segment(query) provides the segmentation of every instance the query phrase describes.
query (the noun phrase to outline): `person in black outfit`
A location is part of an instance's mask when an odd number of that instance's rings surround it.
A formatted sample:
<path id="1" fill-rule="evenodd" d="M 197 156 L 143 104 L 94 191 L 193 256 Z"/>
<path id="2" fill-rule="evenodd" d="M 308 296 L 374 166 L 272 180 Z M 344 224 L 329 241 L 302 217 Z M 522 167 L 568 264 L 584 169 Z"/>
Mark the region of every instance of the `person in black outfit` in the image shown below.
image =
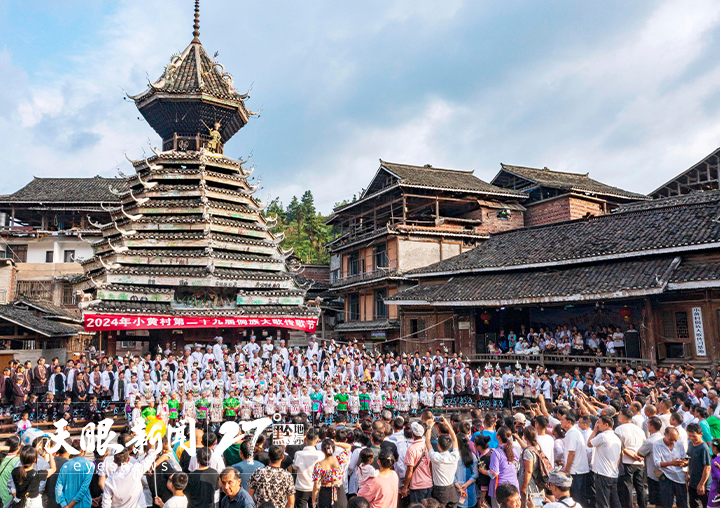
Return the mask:
<path id="1" fill-rule="evenodd" d="M 56 470 L 56 464 L 53 455 L 46 452 L 44 457 L 51 467 L 47 470 L 37 471 L 33 469 L 38 457 L 38 451 L 30 445 L 26 445 L 21 448 L 19 456 L 20 461 L 19 466 L 14 469 L 11 474 L 15 487 L 14 500 L 25 500 L 25 508 L 42 508 L 42 498 L 39 491 L 40 483 L 46 481 L 49 475 L 53 475 Z"/>
<path id="2" fill-rule="evenodd" d="M 216 500 L 216 493 L 219 487 L 218 472 L 214 469 L 209 467 L 210 456 L 211 452 L 208 448 L 199 448 L 197 452 L 198 469 L 192 472 L 188 473 L 188 484 L 185 490 L 186 497 L 188 498 L 188 508 L 212 508 Z"/>
<path id="3" fill-rule="evenodd" d="M 58 474 L 63 465 L 69 460 L 69 452 L 64 447 L 60 447 L 54 458 L 56 467 L 55 473 L 51 475 L 48 475 L 45 488 L 47 499 L 47 508 L 62 508 L 57 502 L 55 489 L 58 477 Z"/>

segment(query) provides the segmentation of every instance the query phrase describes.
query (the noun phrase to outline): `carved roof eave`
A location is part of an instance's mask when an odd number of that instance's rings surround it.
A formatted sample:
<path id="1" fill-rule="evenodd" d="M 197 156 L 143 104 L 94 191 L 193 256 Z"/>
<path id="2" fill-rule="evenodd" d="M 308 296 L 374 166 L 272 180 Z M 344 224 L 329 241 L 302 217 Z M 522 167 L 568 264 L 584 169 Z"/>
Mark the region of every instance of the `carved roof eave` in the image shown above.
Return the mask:
<path id="1" fill-rule="evenodd" d="M 210 157 L 203 151 L 183 151 L 167 150 L 139 160 L 130 160 L 136 170 L 148 169 L 148 164 L 158 163 L 159 164 L 183 164 L 188 163 L 199 164 L 204 163 L 211 167 L 220 167 L 237 171 L 239 167 L 244 171 L 243 176 L 248 176 L 253 172 L 241 166 L 248 160 L 243 161 L 216 154 Z"/>

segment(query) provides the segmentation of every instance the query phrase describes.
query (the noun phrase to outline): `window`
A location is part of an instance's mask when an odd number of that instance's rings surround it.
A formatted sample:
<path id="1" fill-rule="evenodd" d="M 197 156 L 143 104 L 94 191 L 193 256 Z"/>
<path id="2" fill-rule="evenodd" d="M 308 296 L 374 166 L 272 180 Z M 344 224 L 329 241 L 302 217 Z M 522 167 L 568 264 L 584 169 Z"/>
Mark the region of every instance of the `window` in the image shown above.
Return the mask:
<path id="1" fill-rule="evenodd" d="M 62 296 L 62 304 L 65 305 L 70 306 L 75 304 L 75 298 L 73 290 L 73 286 L 68 284 L 69 285 L 64 285 L 62 291 L 63 291 Z"/>
<path id="2" fill-rule="evenodd" d="M 663 337 L 666 339 L 672 339 L 676 338 L 675 324 L 672 314 L 668 312 L 664 312 L 662 315 L 662 319 Z"/>
<path id="3" fill-rule="evenodd" d="M 45 260 L 46 263 L 53 263 L 53 259 L 54 253 L 53 251 L 46 251 Z"/>
<path id="4" fill-rule="evenodd" d="M 444 324 L 445 334 L 445 338 L 454 338 L 454 319 L 448 319 Z"/>
<path id="5" fill-rule="evenodd" d="M 64 253 L 64 262 L 67 263 L 71 263 L 75 262 L 75 250 L 65 250 Z"/>
<path id="6" fill-rule="evenodd" d="M 675 312 L 675 319 L 676 337 L 679 339 L 686 339 L 690 338 L 689 332 L 688 319 L 687 312 Z"/>
<path id="7" fill-rule="evenodd" d="M 386 251 L 387 247 L 385 243 L 379 244 L 374 247 L 374 256 L 375 268 L 384 268 L 388 267 L 388 262 L 387 255 Z"/>
<path id="8" fill-rule="evenodd" d="M 8 303 L 7 298 L 7 290 L 5 289 L 0 289 L 0 304 L 6 304 Z M 12 333 L 11 333 L 7 335 L 12 335 Z"/>
<path id="9" fill-rule="evenodd" d="M 663 312 L 661 316 L 662 330 L 663 338 L 667 340 L 690 339 L 688 316 L 686 311 L 680 311 L 678 312 Z"/>
<path id="10" fill-rule="evenodd" d="M 27 245 L 9 245 L 8 248 L 11 254 L 7 257 L 11 257 L 15 263 L 27 263 Z"/>
<path id="11" fill-rule="evenodd" d="M 360 299 L 358 294 L 349 294 L 348 311 L 348 316 L 347 321 L 358 321 L 360 318 Z"/>
<path id="12" fill-rule="evenodd" d="M 379 289 L 374 292 L 374 301 L 375 319 L 386 319 L 388 315 L 387 312 L 387 307 L 383 300 L 387 297 L 387 293 L 386 289 Z"/>
<path id="13" fill-rule="evenodd" d="M 426 337 L 425 323 L 425 319 L 410 319 L 410 330 L 412 338 L 417 339 Z"/>
<path id="14" fill-rule="evenodd" d="M 510 211 L 506 209 L 501 209 L 503 210 L 498 210 L 497 214 L 497 218 L 500 220 L 510 220 L 511 216 Z"/>
<path id="15" fill-rule="evenodd" d="M 336 269 L 331 271 L 330 275 L 331 283 L 333 283 L 341 279 L 341 271 L 340 269 Z"/>
<path id="16" fill-rule="evenodd" d="M 50 284 L 42 281 L 17 281 L 16 292 L 18 296 L 48 301 L 52 301 L 52 293 L 50 288 Z"/>
<path id="17" fill-rule="evenodd" d="M 359 252 L 353 252 L 348 255 L 348 276 L 358 275 L 361 273 L 360 264 Z"/>

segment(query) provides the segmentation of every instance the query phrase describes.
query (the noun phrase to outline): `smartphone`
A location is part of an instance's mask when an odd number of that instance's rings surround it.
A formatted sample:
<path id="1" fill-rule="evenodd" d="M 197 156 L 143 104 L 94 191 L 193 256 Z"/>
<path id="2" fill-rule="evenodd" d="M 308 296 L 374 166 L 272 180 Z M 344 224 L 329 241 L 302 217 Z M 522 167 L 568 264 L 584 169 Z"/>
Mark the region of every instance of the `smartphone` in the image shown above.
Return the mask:
<path id="1" fill-rule="evenodd" d="M 438 416 L 435 416 L 434 420 L 437 424 L 438 423 L 442 422 L 442 417 Z"/>

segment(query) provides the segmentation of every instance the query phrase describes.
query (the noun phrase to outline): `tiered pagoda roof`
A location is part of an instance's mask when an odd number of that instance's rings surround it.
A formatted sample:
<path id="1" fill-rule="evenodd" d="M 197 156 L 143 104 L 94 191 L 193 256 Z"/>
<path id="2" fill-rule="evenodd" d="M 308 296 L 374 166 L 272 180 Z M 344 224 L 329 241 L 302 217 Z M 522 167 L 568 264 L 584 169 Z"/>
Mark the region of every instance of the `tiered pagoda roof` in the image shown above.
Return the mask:
<path id="1" fill-rule="evenodd" d="M 135 97 L 136 105 L 163 139 L 163 150 L 148 158 L 132 162 L 135 173 L 109 189 L 120 203 L 109 209 L 111 222 L 95 225 L 102 231 L 103 239 L 93 243 L 94 257 L 83 261 L 85 276 L 79 287 L 89 295 L 84 304 L 86 328 L 93 330 L 164 327 L 273 326 L 313 331 L 318 312 L 304 305 L 305 290 L 296 280 L 297 266 L 290 263 L 292 252 L 281 249 L 282 234 L 271 233 L 275 223 L 263 215 L 264 206 L 253 196 L 258 186 L 247 182 L 252 170 L 244 167 L 242 162 L 222 155 L 222 144 L 248 121 L 243 99 L 210 61 L 198 38 L 198 2 L 193 42 L 174 63 L 176 76 L 168 72 L 144 93 Z M 174 107 L 178 100 L 191 110 L 203 111 L 217 125 L 215 136 L 205 128 L 204 116 L 188 115 L 181 121 L 151 116 L 148 104 L 157 109 Z M 194 138 L 198 145 L 186 145 L 177 140 Z M 172 133 L 172 143 L 168 144 L 168 133 Z"/>

